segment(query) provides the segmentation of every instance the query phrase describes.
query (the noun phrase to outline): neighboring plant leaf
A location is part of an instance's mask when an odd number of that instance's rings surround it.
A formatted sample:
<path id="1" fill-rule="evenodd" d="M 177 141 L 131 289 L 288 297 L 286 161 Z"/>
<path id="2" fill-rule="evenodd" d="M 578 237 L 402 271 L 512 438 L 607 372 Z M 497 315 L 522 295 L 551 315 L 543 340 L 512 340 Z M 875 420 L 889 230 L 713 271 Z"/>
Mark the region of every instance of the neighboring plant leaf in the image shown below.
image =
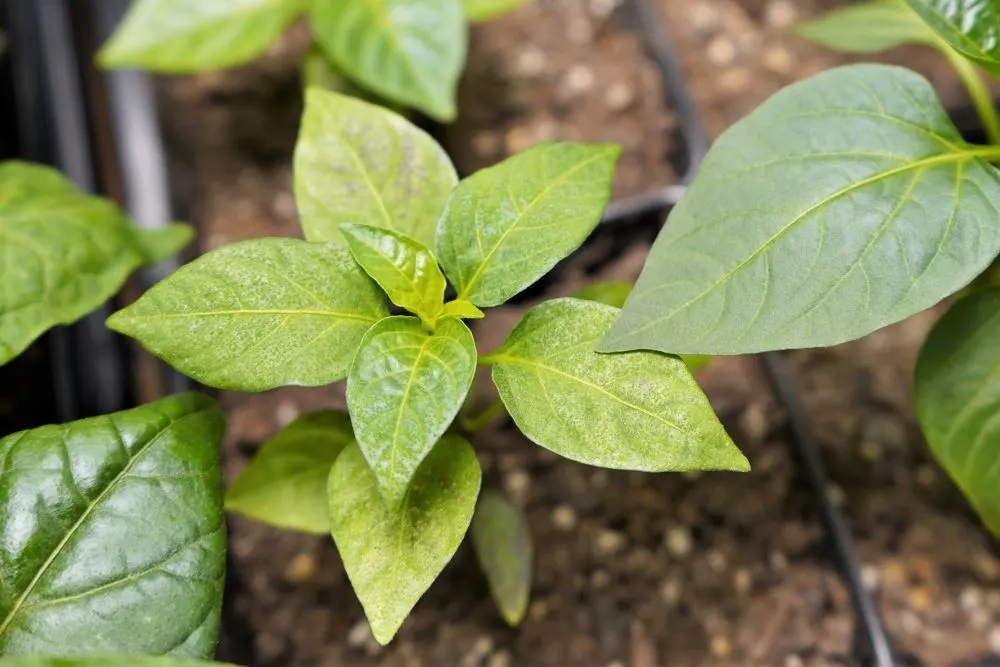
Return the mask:
<path id="1" fill-rule="evenodd" d="M 480 485 L 481 473 L 474 451 L 465 440 L 448 435 L 438 443 L 420 466 L 410 491 L 398 509 L 387 509 L 378 491 L 376 481 L 359 448 L 354 445 L 347 447 L 335 463 L 329 479 L 329 505 L 332 535 L 351 583 L 364 609 L 376 641 L 384 645 L 392 639 L 413 607 L 458 549 L 472 518 Z"/>
<path id="2" fill-rule="evenodd" d="M 460 298 L 482 307 L 496 306 L 506 301 L 545 275 L 555 264 L 581 245 L 599 222 L 609 199 L 615 164 L 621 149 L 613 144 L 541 143 L 492 167 L 484 169 L 463 180 L 453 192 L 437 230 L 436 253 Z"/>
<path id="3" fill-rule="evenodd" d="M 194 229 L 189 225 L 182 223 L 172 223 L 163 227 L 157 228 L 135 228 L 135 241 L 147 264 L 157 264 L 170 258 L 179 252 L 194 239 Z"/>
<path id="4" fill-rule="evenodd" d="M 832 49 L 849 53 L 869 54 L 881 52 L 907 44 L 937 45 L 940 39 L 919 16 L 902 0 L 871 0 L 835 8 L 820 16 L 799 24 L 796 31 L 802 38 Z"/>
<path id="5" fill-rule="evenodd" d="M 514 628 L 523 620 L 528 605 L 532 578 L 533 550 L 530 529 L 521 511 L 496 492 L 484 492 L 477 506 L 471 527 L 472 542 L 481 566 L 488 580 L 492 596 L 506 622 Z"/>
<path id="6" fill-rule="evenodd" d="M 986 158 L 1000 157 L 1000 149 L 968 147 L 941 107 L 931 85 L 921 76 L 903 68 L 881 65 L 855 65 L 833 69 L 784 89 L 722 135 L 710 151 L 693 182 L 656 241 L 635 288 L 600 351 L 651 349 L 674 353 L 730 354 L 833 345 L 857 338 L 930 307 L 974 279 L 1000 253 L 1000 228 L 997 224 L 1000 178 Z"/>
<path id="7" fill-rule="evenodd" d="M 910 7 L 950 46 L 991 73 L 994 77 L 1000 77 L 1000 0 L 906 0 Z"/>
<path id="8" fill-rule="evenodd" d="M 467 38 L 461 0 L 436 0 L 429 2 L 409 0 L 310 0 L 309 13 L 316 40 L 336 65 L 365 87 L 391 100 L 416 107 L 439 121 L 451 121 L 455 116 L 455 91 L 466 53 Z"/>
<path id="9" fill-rule="evenodd" d="M 159 260 L 177 248 L 177 231 L 148 233 L 130 225 L 122 212 L 109 200 L 81 193 L 57 171 L 38 165 L 12 161 L 0 163 L 0 366 L 17 356 L 40 335 L 53 326 L 72 323 L 96 309 L 118 290 L 132 271 L 147 261 Z"/>
<path id="10" fill-rule="evenodd" d="M 294 157 L 295 195 L 306 238 L 312 241 L 343 241 L 340 225 L 344 223 L 362 223 L 399 231 L 429 247 L 433 245 L 437 224 L 451 190 L 459 180 L 446 153 L 430 136 L 393 111 L 346 96 L 314 88 L 306 91 L 306 104 Z M 339 6 L 339 2 L 329 2 L 330 7 Z"/>
<path id="11" fill-rule="evenodd" d="M 100 66 L 111 68 L 138 68 L 167 73 L 189 73 L 229 67 L 247 62 L 264 51 L 305 9 L 305 0 L 135 0 L 123 22 L 97 55 Z"/>
<path id="12" fill-rule="evenodd" d="M 381 291 L 356 264 L 345 247 L 286 238 L 264 238 L 226 245 L 189 263 L 145 293 L 136 303 L 110 316 L 108 327 L 139 340 L 143 346 L 185 374 L 208 386 L 244 391 L 261 391 L 284 385 L 320 386 L 345 378 L 363 335 L 374 323 L 388 315 Z"/>
<path id="13" fill-rule="evenodd" d="M 518 427 L 530 440 L 567 458 L 600 467 L 647 471 L 726 470 L 748 471 L 750 465 L 730 439 L 682 359 L 649 351 L 607 356 L 594 351 L 594 346 L 611 326 L 619 310 L 593 302 L 564 297 L 532 307 L 498 351 L 485 357 L 494 364 L 492 374 L 500 396 Z"/>
<path id="14" fill-rule="evenodd" d="M 0 667 L 238 667 L 225 663 L 136 655 L 117 655 L 115 656 L 67 658 L 23 657 L 0 658 Z"/>
<path id="15" fill-rule="evenodd" d="M 0 516 L 5 517 L 0 548 L 0 655 L 75 656 L 121 653 L 169 654 L 180 657 L 212 657 L 219 631 L 225 560 L 225 545 L 219 448 L 224 425 L 222 413 L 209 398 L 196 394 L 179 394 L 146 406 L 106 416 L 21 432 L 0 440 Z"/>
<path id="16" fill-rule="evenodd" d="M 428 327 L 432 327 L 443 311 L 446 282 L 435 258 L 427 247 L 401 233 L 368 225 L 347 224 L 340 226 L 351 252 L 357 262 L 382 288 L 393 303 L 419 316 Z"/>
<path id="17" fill-rule="evenodd" d="M 301 416 L 264 444 L 243 472 L 227 490 L 225 502 L 226 509 L 284 529 L 324 535 L 329 532 L 328 506 L 326 487 L 331 467 L 343 448 L 354 441 L 350 419 L 347 414 L 331 411 L 322 411 Z"/>
<path id="18" fill-rule="evenodd" d="M 463 7 L 465 15 L 468 21 L 473 22 L 480 22 L 496 18 L 504 14 L 529 4 L 532 0 L 462 0 Z"/>
<path id="19" fill-rule="evenodd" d="M 997 419 L 1000 408 L 1000 317 L 1000 288 L 994 287 L 975 293 L 952 306 L 933 328 L 919 355 L 915 375 L 915 400 L 917 417 L 934 454 L 971 503 L 985 524 L 994 535 L 1000 537 L 1000 425 Z"/>
<path id="20" fill-rule="evenodd" d="M 445 304 L 442 312 L 441 317 L 446 317 L 451 316 L 466 319 L 480 319 L 484 317 L 484 313 L 471 303 L 460 298 Z"/>
<path id="21" fill-rule="evenodd" d="M 379 490 L 389 507 L 395 507 L 401 502 L 419 465 L 454 419 L 462 405 L 474 378 L 477 360 L 476 348 L 471 332 L 460 320 L 452 318 L 442 320 L 433 333 L 428 333 L 419 320 L 411 317 L 392 317 L 378 322 L 364 337 L 349 376 L 347 388 L 347 402 L 359 446 L 375 474 Z"/>

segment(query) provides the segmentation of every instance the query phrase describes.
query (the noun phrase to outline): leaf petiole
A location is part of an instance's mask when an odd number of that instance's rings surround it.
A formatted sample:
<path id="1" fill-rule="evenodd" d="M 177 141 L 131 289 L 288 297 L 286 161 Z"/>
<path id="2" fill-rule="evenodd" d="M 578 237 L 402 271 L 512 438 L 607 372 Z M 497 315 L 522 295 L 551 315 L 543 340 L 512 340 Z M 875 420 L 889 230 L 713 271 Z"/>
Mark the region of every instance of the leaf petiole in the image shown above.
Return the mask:
<path id="1" fill-rule="evenodd" d="M 500 399 L 497 400 L 477 415 L 469 417 L 462 416 L 461 425 L 463 430 L 470 434 L 477 433 L 488 426 L 501 417 L 506 414 L 506 407 Z"/>

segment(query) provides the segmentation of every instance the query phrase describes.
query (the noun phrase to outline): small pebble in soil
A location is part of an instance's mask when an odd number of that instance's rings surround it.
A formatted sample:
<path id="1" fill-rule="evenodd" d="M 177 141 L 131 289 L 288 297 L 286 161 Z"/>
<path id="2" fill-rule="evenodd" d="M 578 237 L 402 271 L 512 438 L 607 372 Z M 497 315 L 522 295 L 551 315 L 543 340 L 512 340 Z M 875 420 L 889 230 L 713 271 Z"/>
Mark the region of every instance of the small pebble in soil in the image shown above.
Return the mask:
<path id="1" fill-rule="evenodd" d="M 590 581 L 591 588 L 598 590 L 603 590 L 609 586 L 611 579 L 609 574 L 604 570 L 596 570 L 591 574 Z"/>
<path id="2" fill-rule="evenodd" d="M 682 591 L 682 583 L 679 578 L 674 577 L 670 577 L 663 582 L 660 588 L 660 598 L 669 606 L 674 606 L 679 602 Z"/>
<path id="3" fill-rule="evenodd" d="M 692 28 L 697 32 L 704 34 L 714 29 L 718 26 L 720 17 L 718 10 L 712 3 L 704 2 L 706 3 L 694 3 L 688 9 L 687 17 Z"/>
<path id="4" fill-rule="evenodd" d="M 805 667 L 805 663 L 801 657 L 797 655 L 793 654 L 785 657 L 784 663 L 784 667 Z"/>
<path id="5" fill-rule="evenodd" d="M 512 663 L 512 660 L 510 652 L 506 650 L 500 650 L 490 656 L 490 657 L 486 664 L 486 667 L 510 667 Z"/>
<path id="6" fill-rule="evenodd" d="M 739 425 L 748 439 L 754 442 L 758 442 L 766 436 L 768 427 L 767 412 L 767 404 L 764 402 L 756 402 L 746 406 L 739 418 Z"/>
<path id="7" fill-rule="evenodd" d="M 593 71 L 588 67 L 584 65 L 575 65 L 566 73 L 562 81 L 562 85 L 566 94 L 571 97 L 575 97 L 586 93 L 592 88 L 595 78 Z"/>
<path id="8" fill-rule="evenodd" d="M 283 219 L 291 219 L 295 217 L 297 213 L 297 208 L 292 193 L 286 191 L 282 191 L 277 194 L 274 199 L 272 204 L 272 208 L 276 216 Z"/>
<path id="9" fill-rule="evenodd" d="M 624 663 L 618 660 L 616 660 L 609 663 L 608 663 L 606 667 L 625 667 Z"/>
<path id="10" fill-rule="evenodd" d="M 846 501 L 846 495 L 842 488 L 833 483 L 828 484 L 827 493 L 828 500 L 837 507 L 843 507 Z"/>
<path id="11" fill-rule="evenodd" d="M 682 559 L 690 555 L 693 549 L 693 542 L 690 531 L 685 527 L 672 527 L 665 532 L 664 539 L 664 543 L 668 552 L 673 556 Z"/>
<path id="12" fill-rule="evenodd" d="M 568 505 L 563 504 L 556 507 L 552 513 L 552 522 L 555 528 L 563 532 L 567 532 L 571 531 L 576 527 L 577 521 L 577 517 L 573 508 Z"/>
<path id="13" fill-rule="evenodd" d="M 522 507 L 526 504 L 531 484 L 530 476 L 524 470 L 516 469 L 508 473 L 504 478 L 504 486 L 509 498 L 514 504 Z"/>
<path id="14" fill-rule="evenodd" d="M 752 81 L 752 77 L 751 73 L 748 69 L 741 67 L 738 67 L 724 71 L 718 81 L 719 88 L 726 93 L 733 94 L 742 92 L 748 89 Z"/>
<path id="15" fill-rule="evenodd" d="M 722 67 L 729 65 L 736 59 L 736 48 L 732 41 L 723 36 L 715 37 L 708 45 L 706 53 L 708 61 L 714 65 Z"/>
<path id="16" fill-rule="evenodd" d="M 879 586 L 881 577 L 881 573 L 878 567 L 872 564 L 864 564 L 861 569 L 861 574 L 862 582 L 865 588 L 870 591 L 876 590 Z"/>
<path id="17" fill-rule="evenodd" d="M 929 611 L 934 605 L 933 597 L 927 588 L 922 586 L 917 586 L 909 589 L 907 595 L 907 600 L 910 607 L 917 611 L 924 612 Z"/>
<path id="18" fill-rule="evenodd" d="M 543 50 L 533 45 L 528 45 L 514 59 L 513 74 L 520 78 L 530 79 L 538 77 L 544 73 L 546 64 L 546 57 Z"/>
<path id="19" fill-rule="evenodd" d="M 536 600 L 529 605 L 528 615 L 530 619 L 536 621 L 544 619 L 547 615 L 549 610 L 549 606 L 547 602 L 543 600 Z"/>
<path id="20" fill-rule="evenodd" d="M 883 459 L 883 449 L 881 444 L 873 440 L 867 440 L 862 442 L 859 448 L 859 451 L 861 458 L 868 462 L 874 463 Z"/>
<path id="21" fill-rule="evenodd" d="M 899 615 L 900 624 L 904 632 L 911 635 L 915 635 L 922 631 L 919 617 L 912 611 L 908 610 L 902 610 Z"/>
<path id="22" fill-rule="evenodd" d="M 275 420 L 279 428 L 283 428 L 299 417 L 300 411 L 296 404 L 291 401 L 284 401 L 279 404 L 275 410 Z"/>
<path id="23" fill-rule="evenodd" d="M 594 16 L 600 18 L 605 18 L 611 15 L 611 13 L 621 5 L 624 0 L 590 0 L 589 5 L 590 13 Z"/>
<path id="24" fill-rule="evenodd" d="M 475 133 L 472 139 L 472 147 L 473 151 L 477 156 L 485 158 L 494 156 L 501 150 L 501 142 L 499 137 L 496 133 L 487 131 Z"/>
<path id="25" fill-rule="evenodd" d="M 300 553 L 292 558 L 285 570 L 285 578 L 289 583 L 300 584 L 312 580 L 316 572 L 316 562 L 313 555 L 306 553 Z"/>
<path id="26" fill-rule="evenodd" d="M 622 551 L 625 547 L 627 543 L 627 538 L 623 533 L 607 529 L 602 529 L 597 535 L 595 542 L 595 549 L 598 556 L 608 556 L 616 554 Z"/>
<path id="27" fill-rule="evenodd" d="M 618 112 L 624 111 L 634 103 L 635 99 L 635 91 L 630 85 L 624 82 L 616 82 L 610 86 L 605 95 L 605 101 L 608 108 L 613 111 Z"/>
<path id="28" fill-rule="evenodd" d="M 973 567 L 980 576 L 989 581 L 994 581 L 1000 578 L 1000 562 L 989 553 L 980 552 L 973 558 Z"/>
<path id="29" fill-rule="evenodd" d="M 1000 654 L 1000 626 L 996 626 L 991 629 L 987 637 L 987 641 L 990 651 L 996 654 Z"/>
<path id="30" fill-rule="evenodd" d="M 461 658 L 460 667 L 479 667 L 490 654 L 493 650 L 494 643 L 492 638 L 484 635 L 478 638 L 468 652 Z"/>
<path id="31" fill-rule="evenodd" d="M 719 658 L 726 658 L 732 653 L 732 647 L 730 642 L 725 636 L 718 635 L 711 638 L 710 643 L 710 650 L 713 655 Z"/>
<path id="32" fill-rule="evenodd" d="M 580 45 L 584 45 L 591 42 L 593 36 L 590 22 L 586 17 L 580 16 L 573 16 L 568 20 L 566 28 L 566 35 L 570 42 Z"/>
<path id="33" fill-rule="evenodd" d="M 766 48 L 761 56 L 761 61 L 765 68 L 777 74 L 786 75 L 792 71 L 794 62 L 791 52 L 787 49 L 780 46 L 773 45 Z"/>
<path id="34" fill-rule="evenodd" d="M 919 485 L 926 488 L 935 486 L 938 480 L 938 471 L 931 465 L 925 464 L 918 467 L 916 471 L 916 480 Z"/>
<path id="35" fill-rule="evenodd" d="M 772 570 L 776 573 L 780 573 L 785 572 L 788 568 L 789 564 L 787 556 L 783 553 L 779 551 L 773 551 L 769 557 L 769 564 Z"/>
<path id="36" fill-rule="evenodd" d="M 777 28 L 789 28 L 798 21 L 798 10 L 794 2 L 790 0 L 773 0 L 766 5 L 764 16 L 767 23 Z"/>
<path id="37" fill-rule="evenodd" d="M 983 592 L 980 588 L 973 586 L 966 586 L 961 592 L 959 598 L 959 605 L 962 610 L 968 613 L 983 608 L 985 600 Z"/>
<path id="38" fill-rule="evenodd" d="M 886 585 L 891 587 L 903 585 L 907 579 L 907 574 L 906 569 L 902 563 L 898 560 L 892 559 L 883 564 L 882 569 L 882 578 Z"/>
<path id="39" fill-rule="evenodd" d="M 725 571 L 727 566 L 727 562 L 725 556 L 720 551 L 713 549 L 706 556 L 706 561 L 710 568 L 716 573 L 721 573 Z"/>
<path id="40" fill-rule="evenodd" d="M 735 573 L 733 579 L 733 584 L 735 589 L 738 594 L 745 595 L 749 593 L 752 587 L 752 576 L 749 570 L 745 568 L 740 568 Z"/>
<path id="41" fill-rule="evenodd" d="M 349 630 L 346 637 L 346 642 L 348 647 L 355 650 L 365 650 L 371 642 L 375 642 L 369 623 L 363 619 L 353 625 Z"/>

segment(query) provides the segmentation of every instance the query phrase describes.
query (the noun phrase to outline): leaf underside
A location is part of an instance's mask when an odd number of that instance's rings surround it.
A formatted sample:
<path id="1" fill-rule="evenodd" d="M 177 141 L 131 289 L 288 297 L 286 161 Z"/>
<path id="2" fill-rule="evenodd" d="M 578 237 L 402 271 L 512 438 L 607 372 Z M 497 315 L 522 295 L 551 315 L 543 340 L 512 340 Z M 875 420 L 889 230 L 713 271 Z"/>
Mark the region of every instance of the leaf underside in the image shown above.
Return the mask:
<path id="1" fill-rule="evenodd" d="M 484 492 L 476 509 L 470 531 L 477 557 L 489 583 L 491 593 L 502 615 L 508 624 L 515 627 L 522 621 L 527 610 L 531 586 L 533 562 L 533 547 L 529 525 L 521 511 L 497 492 Z"/>

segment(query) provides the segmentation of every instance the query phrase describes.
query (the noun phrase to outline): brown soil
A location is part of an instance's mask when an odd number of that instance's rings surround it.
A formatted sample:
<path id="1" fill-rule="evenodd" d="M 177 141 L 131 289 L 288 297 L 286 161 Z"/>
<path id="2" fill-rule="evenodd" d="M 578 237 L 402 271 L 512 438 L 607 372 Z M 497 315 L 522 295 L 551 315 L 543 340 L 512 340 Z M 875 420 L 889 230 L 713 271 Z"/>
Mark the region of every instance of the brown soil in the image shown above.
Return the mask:
<path id="1" fill-rule="evenodd" d="M 752 357 L 717 359 L 698 376 L 723 421 L 755 466 L 752 474 L 651 475 L 604 471 L 564 461 L 527 442 L 506 424 L 487 430 L 476 441 L 488 484 L 502 488 L 525 509 L 536 543 L 535 587 L 528 618 L 518 631 L 506 628 L 494 610 L 470 549 L 464 546 L 388 648 L 375 645 L 330 540 L 294 535 L 236 518 L 230 542 L 239 581 L 233 608 L 253 628 L 258 664 L 269 666 L 646 667 L 812 666 L 849 664 L 853 620 L 848 597 L 834 573 L 807 488 L 793 464 L 786 425 Z M 901 648 L 931 667 L 944 667 L 1000 649 L 1000 562 L 963 500 L 930 459 L 913 420 L 908 397 L 913 356 L 935 314 L 928 313 L 847 346 L 790 355 L 796 379 L 831 468 L 835 497 L 841 500 L 864 555 L 866 577 Z M 193 219 L 200 225 L 205 249 L 256 235 L 298 235 L 289 161 L 300 104 L 294 63 L 304 41 L 292 38 L 252 67 L 219 75 L 175 79 L 165 85 L 164 109 Z M 819 51 L 795 44 L 790 66 L 765 82 L 755 74 L 786 59 L 772 54 L 771 43 L 794 44 L 780 33 L 790 6 L 783 0 L 674 2 L 687 8 L 672 20 L 694 88 L 713 133 L 738 118 L 779 84 L 815 72 Z M 344 404 L 340 386 L 321 389 L 284 389 L 252 396 L 221 393 L 231 421 L 225 448 L 226 475 L 232 479 L 258 444 L 303 411 Z M 648 249 L 648 239 L 605 231 L 577 258 L 548 294 L 563 294 L 596 276 L 633 279 Z M 496 345 L 523 312 L 523 307 L 497 308 L 475 328 L 482 349 Z M 739 18 L 740 32 L 701 32 L 681 27 L 708 7 Z M 706 65 L 718 36 L 757 44 L 756 57 L 742 53 L 727 65 Z M 554 76 L 566 73 L 575 57 L 545 50 Z M 555 1 L 539 0 L 540 13 L 554 11 Z M 790 5 L 798 18 L 813 4 Z M 946 98 L 956 85 L 939 77 Z M 644 188 L 661 184 L 652 169 Z"/>

